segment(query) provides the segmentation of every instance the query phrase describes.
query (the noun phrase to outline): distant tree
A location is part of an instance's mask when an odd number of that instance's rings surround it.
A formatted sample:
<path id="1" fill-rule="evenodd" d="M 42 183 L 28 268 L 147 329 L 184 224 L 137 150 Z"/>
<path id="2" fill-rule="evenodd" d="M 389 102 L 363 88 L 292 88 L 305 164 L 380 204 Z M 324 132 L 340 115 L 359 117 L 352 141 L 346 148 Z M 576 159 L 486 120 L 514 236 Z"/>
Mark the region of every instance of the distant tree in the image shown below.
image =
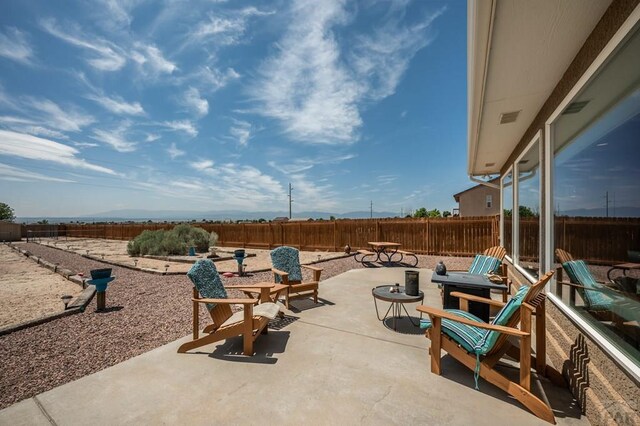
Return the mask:
<path id="1" fill-rule="evenodd" d="M 451 212 L 449 211 L 443 211 L 442 216 L 443 217 L 449 217 L 451 216 Z"/>
<path id="2" fill-rule="evenodd" d="M 409 214 L 408 214 L 404 217 L 407 218 L 411 218 L 413 217 Z"/>
<path id="3" fill-rule="evenodd" d="M 526 206 L 519 206 L 519 215 L 521 218 L 536 217 L 539 215 L 530 208 Z"/>
<path id="4" fill-rule="evenodd" d="M 421 218 L 428 217 L 428 213 L 425 207 L 421 207 L 414 212 L 413 217 L 417 218 Z"/>
<path id="5" fill-rule="evenodd" d="M 258 221 L 258 223 L 264 223 L 267 221 L 263 218 L 259 218 Z"/>
<path id="6" fill-rule="evenodd" d="M 331 221 L 335 221 L 336 220 L 335 216 L 331 215 L 330 218 Z"/>
<path id="7" fill-rule="evenodd" d="M 503 212 L 505 218 L 511 218 L 512 216 L 512 210 L 510 209 L 504 209 Z"/>
<path id="8" fill-rule="evenodd" d="M 427 217 L 433 218 L 437 217 L 441 217 L 441 213 L 438 209 L 434 209 L 427 212 Z"/>
<path id="9" fill-rule="evenodd" d="M 0 220 L 12 222 L 15 220 L 15 215 L 14 211 L 8 204 L 4 203 L 0 203 Z"/>
<path id="10" fill-rule="evenodd" d="M 37 224 L 44 225 L 45 225 L 49 223 L 47 219 L 44 219 L 39 221 L 38 220 Z"/>

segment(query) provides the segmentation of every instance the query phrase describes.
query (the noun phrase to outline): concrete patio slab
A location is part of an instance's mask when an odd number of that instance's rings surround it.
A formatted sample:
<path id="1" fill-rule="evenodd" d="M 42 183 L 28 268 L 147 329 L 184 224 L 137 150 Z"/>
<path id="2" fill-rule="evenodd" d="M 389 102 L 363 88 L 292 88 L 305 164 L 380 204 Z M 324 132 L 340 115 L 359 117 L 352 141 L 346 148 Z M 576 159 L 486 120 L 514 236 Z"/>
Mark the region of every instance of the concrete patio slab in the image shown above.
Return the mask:
<path id="1" fill-rule="evenodd" d="M 309 301 L 296 301 L 284 320 L 274 322 L 268 334 L 257 339 L 254 357 L 242 357 L 242 341 L 236 338 L 210 345 L 188 354 L 176 354 L 177 349 L 189 336 L 102 371 L 51 390 L 0 411 L 0 424 L 55 424 L 59 425 L 102 424 L 301 424 L 464 424 L 485 425 L 506 424 L 545 424 L 497 388 L 481 380 L 480 391 L 474 390 L 473 374 L 448 356 L 443 359 L 443 376 L 431 374 L 429 368 L 428 340 L 406 321 L 399 327 L 402 332 L 394 332 L 377 320 L 371 290 L 375 285 L 404 283 L 404 268 L 378 268 L 353 270 L 322 282 L 319 289 L 323 304 L 315 305 Z M 545 381 L 544 385 L 559 424 L 589 424 L 575 408 L 568 390 L 554 387 Z M 430 282 L 431 270 L 420 270 L 420 288 L 425 291 L 425 304 L 440 306 L 439 290 Z M 414 304 L 406 306 L 411 314 L 416 315 Z"/>

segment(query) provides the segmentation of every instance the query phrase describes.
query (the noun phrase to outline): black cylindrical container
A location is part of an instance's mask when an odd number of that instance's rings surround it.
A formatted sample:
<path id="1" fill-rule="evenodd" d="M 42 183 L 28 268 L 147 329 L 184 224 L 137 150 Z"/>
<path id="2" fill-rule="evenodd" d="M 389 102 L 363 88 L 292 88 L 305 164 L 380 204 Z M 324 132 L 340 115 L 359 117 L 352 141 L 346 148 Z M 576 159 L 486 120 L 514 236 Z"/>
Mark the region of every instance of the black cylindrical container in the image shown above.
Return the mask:
<path id="1" fill-rule="evenodd" d="M 419 296 L 419 271 L 405 271 L 405 294 L 409 296 Z"/>
<path id="2" fill-rule="evenodd" d="M 236 249 L 238 250 L 234 250 L 234 257 L 239 258 L 244 258 L 245 256 L 245 250 L 243 249 Z"/>

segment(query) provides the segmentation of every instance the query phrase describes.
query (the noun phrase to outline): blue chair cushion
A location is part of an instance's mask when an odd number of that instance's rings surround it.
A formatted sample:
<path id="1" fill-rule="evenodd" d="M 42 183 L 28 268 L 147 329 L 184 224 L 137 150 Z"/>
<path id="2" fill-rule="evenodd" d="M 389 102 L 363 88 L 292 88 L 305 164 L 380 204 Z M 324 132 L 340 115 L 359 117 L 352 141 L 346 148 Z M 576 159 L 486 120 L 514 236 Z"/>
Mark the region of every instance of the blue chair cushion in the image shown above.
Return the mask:
<path id="1" fill-rule="evenodd" d="M 587 288 L 602 290 L 604 287 L 596 281 L 590 272 L 586 263 L 582 260 L 576 260 L 563 263 L 563 267 L 566 271 L 571 282 L 581 285 Z M 612 299 L 603 292 L 599 291 L 579 290 L 579 292 L 588 308 L 594 310 L 610 310 L 612 305 Z"/>
<path id="2" fill-rule="evenodd" d="M 503 326 L 507 324 L 513 315 L 520 307 L 524 299 L 530 288 L 530 286 L 522 285 L 515 294 L 501 309 L 491 322 L 492 325 L 498 325 Z M 487 332 L 474 348 L 474 353 L 479 354 L 485 354 L 491 350 L 500 336 L 500 333 L 496 331 L 487 330 Z"/>
<path id="3" fill-rule="evenodd" d="M 501 260 L 491 256 L 481 255 L 476 255 L 473 261 L 471 266 L 468 271 L 471 274 L 476 274 L 483 275 L 489 273 L 496 273 L 501 264 Z"/>
<path id="4" fill-rule="evenodd" d="M 273 268 L 289 273 L 288 277 L 289 281 L 302 281 L 302 275 L 298 250 L 292 247 L 283 246 L 270 251 Z M 275 277 L 277 283 L 281 282 L 280 276 L 276 274 Z"/>
<path id="5" fill-rule="evenodd" d="M 454 321 L 447 319 L 443 319 L 441 323 L 441 328 L 442 332 L 453 339 L 456 343 L 460 344 L 463 348 L 469 352 L 474 352 L 474 348 L 486 333 L 486 330 L 481 329 Z M 454 309 L 448 309 L 445 311 L 476 322 L 483 323 L 483 321 L 474 315 L 462 310 Z M 429 319 L 421 319 L 421 328 L 428 329 L 433 325 Z"/>
<path id="6" fill-rule="evenodd" d="M 187 273 L 187 275 L 203 298 L 226 299 L 228 296 L 213 261 L 209 259 L 204 259 L 196 262 Z M 216 304 L 206 304 L 210 311 Z"/>

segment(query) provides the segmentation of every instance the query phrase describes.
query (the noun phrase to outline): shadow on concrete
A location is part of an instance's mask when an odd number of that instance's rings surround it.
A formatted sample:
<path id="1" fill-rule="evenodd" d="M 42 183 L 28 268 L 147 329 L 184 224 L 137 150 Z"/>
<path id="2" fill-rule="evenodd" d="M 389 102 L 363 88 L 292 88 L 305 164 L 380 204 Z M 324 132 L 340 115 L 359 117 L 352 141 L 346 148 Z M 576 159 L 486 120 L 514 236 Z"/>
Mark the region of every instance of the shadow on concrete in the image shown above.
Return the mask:
<path id="1" fill-rule="evenodd" d="M 312 299 L 297 299 L 290 301 L 289 307 L 292 312 L 297 313 L 325 306 L 334 306 L 335 303 L 319 296 L 317 305 Z"/>
<path id="2" fill-rule="evenodd" d="M 268 326 L 270 330 L 281 330 L 286 327 L 298 320 L 299 320 L 299 317 L 284 314 L 283 317 L 277 317 L 269 322 Z"/>
<path id="3" fill-rule="evenodd" d="M 282 353 L 285 351 L 290 335 L 290 331 L 273 331 L 257 339 L 254 343 L 254 356 L 245 356 L 243 353 L 243 341 L 241 336 L 237 336 L 226 340 L 221 344 L 217 346 L 215 350 L 209 354 L 209 357 L 225 361 L 247 363 L 252 364 L 268 364 L 272 365 L 277 363 L 278 359 L 274 357 L 274 354 Z M 194 354 L 203 352 L 193 352 Z"/>
<path id="4" fill-rule="evenodd" d="M 407 334 L 416 335 L 424 334 L 424 330 L 422 330 L 419 326 L 420 317 L 410 317 L 404 316 L 400 318 L 395 318 L 395 331 L 394 328 L 394 317 L 387 317 L 382 321 L 385 327 L 392 331 L 403 334 Z M 418 324 L 417 326 L 413 324 Z"/>
<path id="5" fill-rule="evenodd" d="M 96 309 L 94 312 L 97 314 L 104 314 L 112 312 L 116 312 L 121 310 L 125 307 L 121 306 L 110 306 L 112 307 L 107 307 L 104 309 L 100 310 Z"/>

